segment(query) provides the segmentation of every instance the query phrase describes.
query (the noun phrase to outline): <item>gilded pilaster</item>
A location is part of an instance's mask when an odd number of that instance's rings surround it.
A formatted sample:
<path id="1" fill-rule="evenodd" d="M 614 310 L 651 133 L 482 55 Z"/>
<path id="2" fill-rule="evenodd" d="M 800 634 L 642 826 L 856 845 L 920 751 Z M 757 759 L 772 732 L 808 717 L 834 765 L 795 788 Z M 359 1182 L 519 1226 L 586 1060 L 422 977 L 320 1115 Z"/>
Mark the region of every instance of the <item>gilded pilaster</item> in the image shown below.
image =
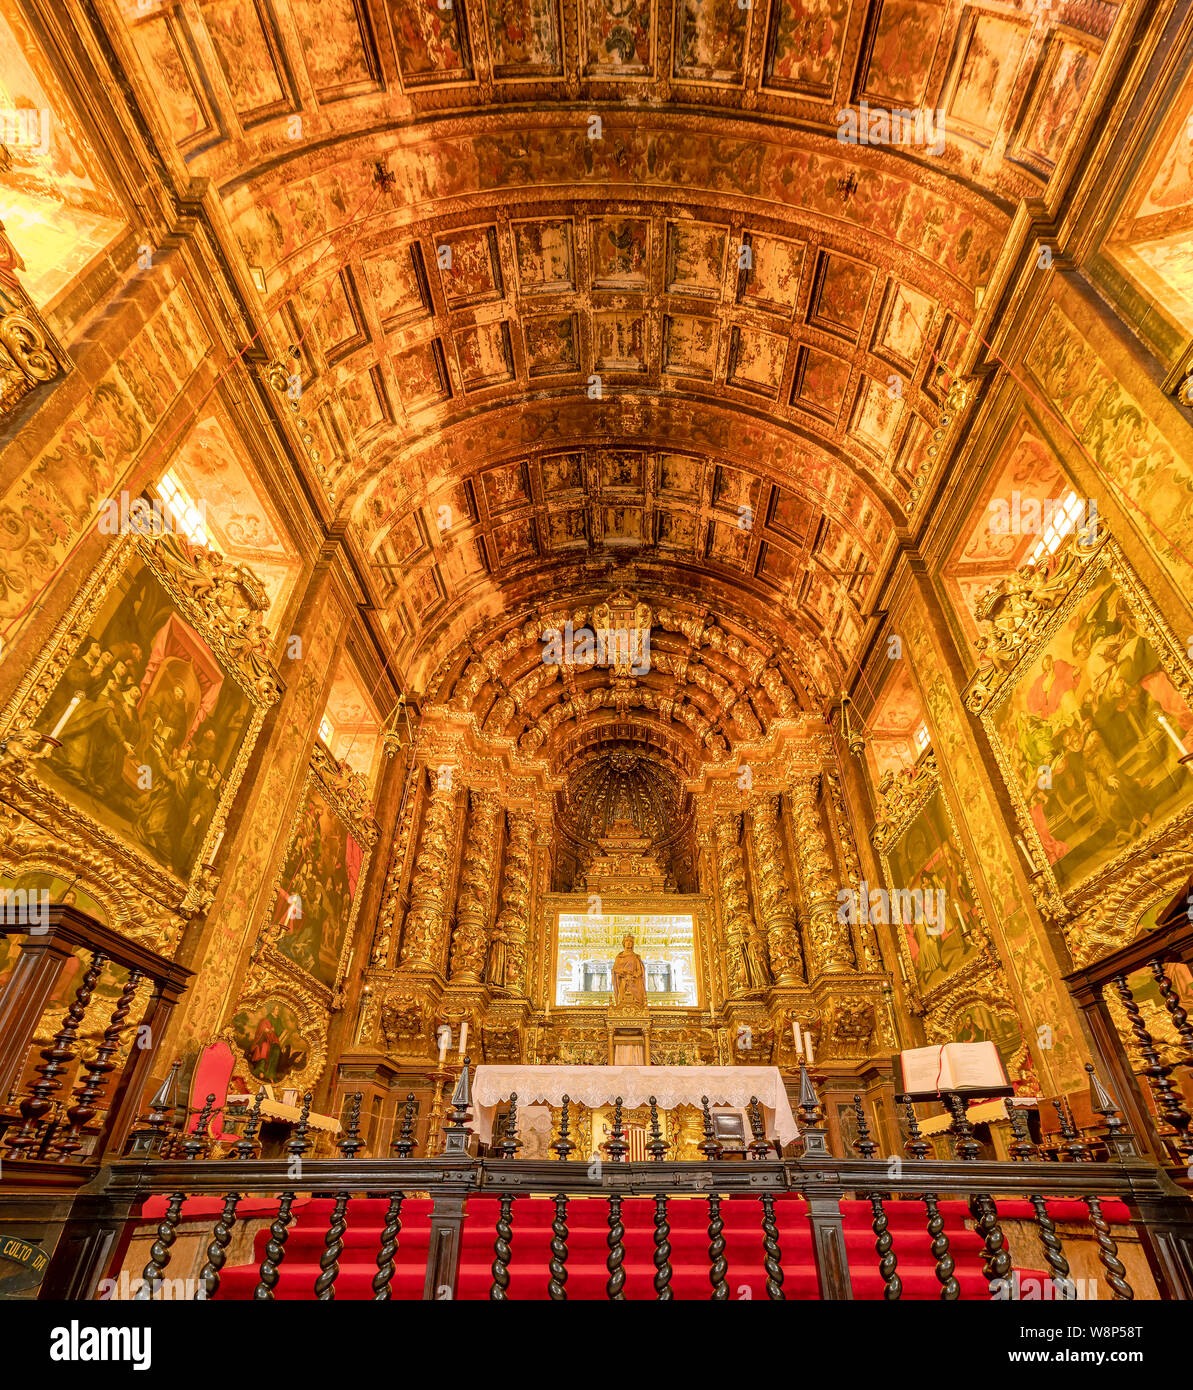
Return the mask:
<path id="1" fill-rule="evenodd" d="M 766 988 L 770 982 L 758 943 L 754 938 L 754 929 L 747 898 L 744 860 L 739 837 L 739 812 L 725 812 L 717 817 L 716 828 L 717 866 L 727 950 L 727 966 L 731 996 Z"/>
<path id="2" fill-rule="evenodd" d="M 401 959 L 401 966 L 427 970 L 442 969 L 446 951 L 449 914 L 446 898 L 456 826 L 456 802 L 451 779 L 442 768 L 432 775 L 432 792 L 427 808 L 412 878 L 411 899 L 404 926 Z"/>
<path id="3" fill-rule="evenodd" d="M 453 983 L 480 983 L 488 951 L 488 930 L 493 910 L 495 883 L 493 868 L 496 858 L 498 806 L 492 794 L 473 791 L 471 795 L 471 808 L 456 913 L 456 925 L 452 945 L 450 975 Z"/>
<path id="4" fill-rule="evenodd" d="M 843 973 L 855 969 L 848 925 L 840 919 L 838 894 L 826 837 L 818 805 L 819 777 L 794 780 L 791 790 L 801 874 L 808 901 L 808 923 L 806 931 L 806 944 L 814 973 Z"/>
<path id="5" fill-rule="evenodd" d="M 860 884 L 863 876 L 859 854 L 847 811 L 840 779 L 835 771 L 825 771 L 824 781 L 828 793 L 845 886 Z M 855 914 L 859 919 L 851 924 L 854 953 L 860 969 L 866 972 L 882 973 L 884 967 L 873 927 L 868 918 L 862 921 L 861 914 Z"/>
<path id="6" fill-rule="evenodd" d="M 783 862 L 778 824 L 779 798 L 771 795 L 752 809 L 750 819 L 758 870 L 758 898 L 771 966 L 777 984 L 784 985 L 804 982 L 804 972 L 795 911 Z"/>
<path id="7" fill-rule="evenodd" d="M 509 830 L 502 894 L 502 905 L 494 931 L 489 963 L 488 983 L 496 988 L 504 988 L 519 994 L 524 992 L 526 973 L 526 951 L 529 923 L 532 859 L 531 843 L 533 822 L 529 813 L 519 811 L 508 814 Z"/>

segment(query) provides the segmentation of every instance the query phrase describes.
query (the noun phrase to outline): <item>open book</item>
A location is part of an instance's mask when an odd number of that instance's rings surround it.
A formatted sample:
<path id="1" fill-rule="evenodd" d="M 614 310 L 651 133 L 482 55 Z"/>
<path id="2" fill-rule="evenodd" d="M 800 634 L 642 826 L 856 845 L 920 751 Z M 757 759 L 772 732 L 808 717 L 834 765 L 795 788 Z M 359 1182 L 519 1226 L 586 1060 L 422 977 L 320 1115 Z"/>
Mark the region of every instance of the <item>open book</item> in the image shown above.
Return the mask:
<path id="1" fill-rule="evenodd" d="M 962 1094 L 987 1094 L 1010 1093 L 1011 1085 L 996 1046 L 992 1041 L 969 1043 L 951 1043 L 907 1050 L 897 1055 L 894 1061 L 897 1094 L 928 1097 L 947 1092 Z"/>

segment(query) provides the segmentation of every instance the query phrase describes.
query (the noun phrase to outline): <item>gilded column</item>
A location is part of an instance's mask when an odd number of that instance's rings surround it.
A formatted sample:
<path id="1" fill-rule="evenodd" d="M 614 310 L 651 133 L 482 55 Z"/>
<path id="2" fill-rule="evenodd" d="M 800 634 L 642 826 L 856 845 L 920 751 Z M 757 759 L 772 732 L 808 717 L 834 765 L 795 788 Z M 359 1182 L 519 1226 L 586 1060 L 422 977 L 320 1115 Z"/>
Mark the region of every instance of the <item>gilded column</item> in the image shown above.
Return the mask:
<path id="1" fill-rule="evenodd" d="M 808 900 L 808 922 L 806 940 L 813 973 L 844 973 L 855 969 L 847 922 L 841 920 L 837 885 L 835 881 L 826 837 L 817 803 L 818 777 L 794 781 L 792 788 L 792 802 L 796 826 L 796 841 L 803 884 Z"/>
<path id="2" fill-rule="evenodd" d="M 770 982 L 757 944 L 753 938 L 753 927 L 747 899 L 744 859 L 738 834 L 739 816 L 737 812 L 727 812 L 718 817 L 716 824 L 717 863 L 723 920 L 725 928 L 730 995 L 738 995 L 767 987 Z"/>
<path id="3" fill-rule="evenodd" d="M 455 795 L 447 768 L 432 774 L 432 788 L 412 877 L 411 898 L 404 925 L 401 960 L 403 967 L 437 970 L 443 966 L 449 920 L 447 895 L 456 825 Z"/>
<path id="4" fill-rule="evenodd" d="M 480 983 L 488 951 L 488 930 L 493 908 L 495 883 L 493 868 L 496 856 L 498 806 L 491 793 L 473 791 L 470 796 L 471 811 L 461 873 L 461 882 L 456 911 L 456 926 L 452 944 L 450 976 L 453 981 L 464 983 Z"/>
<path id="5" fill-rule="evenodd" d="M 777 984 L 785 985 L 805 982 L 796 916 L 783 863 L 778 821 L 779 800 L 777 796 L 769 796 L 751 811 L 751 823 L 758 874 L 758 897 L 772 970 Z"/>
<path id="6" fill-rule="evenodd" d="M 525 990 L 526 945 L 529 922 L 532 854 L 531 850 L 532 820 L 527 812 L 511 812 L 509 816 L 509 830 L 502 895 L 502 905 L 495 928 L 493 946 L 490 953 L 488 984 L 520 994 Z"/>
<path id="7" fill-rule="evenodd" d="M 860 885 L 863 877 L 861 863 L 849 819 L 840 780 L 835 772 L 825 772 L 825 780 L 832 804 L 846 887 Z M 854 952 L 860 967 L 870 973 L 883 973 L 884 966 L 873 928 L 866 915 L 858 913 L 852 925 Z"/>

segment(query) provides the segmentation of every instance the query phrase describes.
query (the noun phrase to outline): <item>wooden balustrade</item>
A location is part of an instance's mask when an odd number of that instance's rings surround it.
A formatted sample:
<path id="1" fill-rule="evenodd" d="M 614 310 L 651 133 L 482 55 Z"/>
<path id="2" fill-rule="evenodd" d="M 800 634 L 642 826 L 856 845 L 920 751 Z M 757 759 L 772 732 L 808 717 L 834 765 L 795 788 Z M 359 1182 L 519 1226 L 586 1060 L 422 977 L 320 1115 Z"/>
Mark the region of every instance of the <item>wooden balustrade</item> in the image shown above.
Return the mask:
<path id="1" fill-rule="evenodd" d="M 24 938 L 11 976 L 0 993 L 0 1099 L 13 1095 L 15 1111 L 0 1116 L 0 1145 L 5 1163 L 36 1178 L 32 1165 L 96 1163 L 121 1152 L 154 1063 L 171 1014 L 193 972 L 134 943 L 74 907 L 50 905 L 47 923 L 35 927 L 0 924 L 0 934 Z M 125 975 L 97 1042 L 92 1042 L 81 1032 L 97 992 L 119 970 Z M 70 962 L 80 961 L 78 980 L 66 1001 L 56 1005 L 53 1000 Z M 43 1047 L 34 1041 L 41 1019 L 57 1007 L 62 1011 L 56 1031 Z M 132 1017 L 139 986 L 149 981 L 149 995 L 140 1017 Z"/>
<path id="2" fill-rule="evenodd" d="M 1034 1227 L 1060 1297 L 1073 1297 L 1069 1266 L 1047 1203 L 1063 1196 L 1081 1201 L 1114 1299 L 1134 1297 L 1102 1204 L 1117 1197 L 1126 1204 L 1162 1298 L 1193 1299 L 1193 1202 L 1152 1158 L 1139 1154 L 1096 1076 L 1090 1091 L 1107 1124 L 1107 1160 L 1095 1162 L 1065 1114 L 1067 1162 L 1040 1161 L 1019 1116 L 1012 1162 L 990 1162 L 973 1157 L 967 1118 L 954 1107 L 955 1160 L 922 1157 L 914 1127 L 898 1168 L 878 1157 L 864 1124 L 857 1142 L 860 1157 L 819 1154 L 823 1133 L 805 1130 L 801 1157 L 758 1156 L 747 1164 L 720 1159 L 710 1135 L 704 1161 L 667 1162 L 655 1111 L 649 1161 L 625 1162 L 618 1107 L 608 1163 L 568 1162 L 567 1124 L 562 1124 L 552 1159 L 519 1160 L 513 1124 L 505 1142 L 511 1153 L 477 1158 L 459 1147 L 440 1157 L 360 1158 L 354 1107 L 337 1159 L 306 1160 L 307 1125 L 300 1122 L 286 1160 L 230 1159 L 200 1161 L 204 1124 L 186 1138 L 181 1160 L 149 1156 L 112 1162 L 78 1195 L 63 1244 L 75 1268 L 66 1270 L 56 1254 L 42 1287 L 42 1297 L 93 1296 L 99 1278 L 118 1270 L 124 1252 L 118 1233 L 128 1231 L 150 1194 L 170 1194 L 144 1276 L 143 1297 L 150 1297 L 165 1275 L 185 1196 L 221 1197 L 199 1283 L 205 1295 L 216 1292 L 239 1202 L 250 1195 L 278 1200 L 254 1297 L 272 1299 L 283 1260 L 292 1207 L 299 1191 L 334 1194 L 335 1200 L 313 1293 L 334 1298 L 347 1204 L 353 1195 L 392 1193 L 376 1258 L 375 1299 L 390 1298 L 404 1194 L 425 1191 L 434 1199 L 424 1298 L 454 1298 L 465 1204 L 470 1195 L 494 1196 L 498 1202 L 490 1298 L 509 1299 L 519 1196 L 539 1194 L 554 1201 L 550 1249 L 542 1271 L 543 1289 L 552 1300 L 565 1299 L 569 1203 L 600 1201 L 607 1216 L 607 1298 L 626 1297 L 624 1199 L 633 1196 L 654 1200 L 654 1291 L 660 1301 L 673 1297 L 668 1200 L 703 1194 L 708 1202 L 708 1272 L 711 1301 L 728 1299 L 734 1276 L 726 1257 L 722 1203 L 726 1198 L 755 1197 L 762 1209 L 759 1248 L 768 1299 L 786 1297 L 775 1202 L 791 1193 L 805 1196 L 821 1298 L 835 1300 L 853 1298 L 841 1203 L 845 1198 L 868 1198 L 873 1216 L 875 1265 L 889 1301 L 903 1294 L 889 1231 L 889 1203 L 916 1200 L 925 1213 L 941 1300 L 952 1301 L 961 1292 L 940 1203 L 960 1198 L 970 1204 L 993 1297 L 1008 1297 L 1010 1262 L 998 1202 L 1023 1197 L 1032 1205 Z M 456 1089 L 447 1127 L 449 1146 L 468 1133 L 469 1080 L 465 1073 Z M 809 1079 L 800 1109 L 815 1120 L 819 1106 Z"/>

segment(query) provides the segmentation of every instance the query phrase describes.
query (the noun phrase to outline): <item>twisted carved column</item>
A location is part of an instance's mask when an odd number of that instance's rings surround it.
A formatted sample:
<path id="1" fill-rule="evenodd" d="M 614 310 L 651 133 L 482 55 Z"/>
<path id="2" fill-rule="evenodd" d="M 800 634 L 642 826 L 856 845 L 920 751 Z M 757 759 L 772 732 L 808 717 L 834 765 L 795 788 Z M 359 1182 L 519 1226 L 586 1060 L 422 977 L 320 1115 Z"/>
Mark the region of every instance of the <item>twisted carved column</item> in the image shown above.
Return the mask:
<path id="1" fill-rule="evenodd" d="M 758 895 L 772 971 L 778 984 L 784 985 L 804 982 L 804 974 L 795 912 L 783 863 L 778 823 L 778 796 L 771 796 L 752 810 L 751 823 L 759 875 Z"/>
<path id="2" fill-rule="evenodd" d="M 841 920 L 837 885 L 835 881 L 825 833 L 817 804 L 818 778 L 796 780 L 792 787 L 792 802 L 796 826 L 796 842 L 804 888 L 808 898 L 808 921 L 806 943 L 814 973 L 839 973 L 851 971 L 854 965 L 848 924 Z"/>
<path id="3" fill-rule="evenodd" d="M 531 850 L 532 820 L 526 812 L 509 813 L 509 830 L 502 895 L 502 904 L 495 930 L 495 948 L 490 957 L 489 983 L 519 993 L 524 992 L 526 943 L 529 923 L 532 854 Z"/>
<path id="4" fill-rule="evenodd" d="M 485 966 L 488 948 L 488 929 L 493 907 L 495 883 L 493 871 L 496 855 L 498 807 L 492 794 L 473 792 L 471 796 L 471 815 L 464 853 L 451 958 L 450 974 L 453 981 L 479 983 Z"/>
<path id="5" fill-rule="evenodd" d="M 401 960 L 403 966 L 426 969 L 440 969 L 444 959 L 449 916 L 446 894 L 449 880 L 456 821 L 455 797 L 450 778 L 441 773 L 433 774 L 432 793 L 424 821 L 412 878 L 411 899 L 404 926 Z"/>
<path id="6" fill-rule="evenodd" d="M 766 987 L 770 983 L 765 966 L 753 936 L 753 925 L 747 899 L 744 860 L 738 837 L 738 813 L 728 812 L 718 817 L 715 827 L 718 877 L 721 895 L 723 918 L 728 948 L 727 958 L 730 994 L 735 995 Z"/>

